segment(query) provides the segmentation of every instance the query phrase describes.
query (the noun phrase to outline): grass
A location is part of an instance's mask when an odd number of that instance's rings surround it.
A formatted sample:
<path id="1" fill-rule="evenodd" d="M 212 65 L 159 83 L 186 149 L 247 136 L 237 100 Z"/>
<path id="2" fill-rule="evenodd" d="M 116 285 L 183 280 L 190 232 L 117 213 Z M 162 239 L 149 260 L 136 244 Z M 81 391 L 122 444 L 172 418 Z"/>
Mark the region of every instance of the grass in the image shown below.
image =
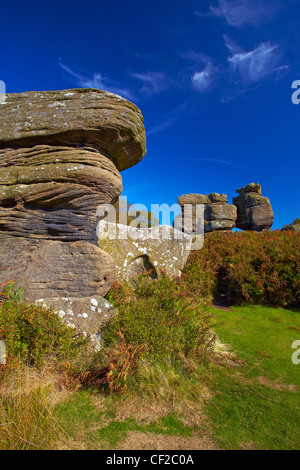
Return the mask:
<path id="1" fill-rule="evenodd" d="M 57 400 L 57 391 L 55 388 L 55 378 L 52 372 L 46 368 L 39 371 L 23 364 L 18 364 L 3 384 L 1 382 L 0 395 L 0 450 L 8 450 L 49 449 L 58 438 L 61 433 L 61 428 L 53 412 L 55 404 Z"/>
<path id="2" fill-rule="evenodd" d="M 194 427 L 187 425 L 174 413 L 170 413 L 152 422 L 147 421 L 146 419 L 138 420 L 134 418 L 121 419 L 118 416 L 118 410 L 119 402 L 124 399 L 117 397 L 113 398 L 100 396 L 95 390 L 81 390 L 73 395 L 69 400 L 56 406 L 56 415 L 62 424 L 64 422 L 65 438 L 65 445 L 69 449 L 72 441 L 84 449 L 115 449 L 121 441 L 124 441 L 130 432 L 137 432 L 145 434 L 160 434 L 170 436 L 176 436 L 189 437 L 193 435 Z"/>
<path id="3" fill-rule="evenodd" d="M 292 363 L 291 357 L 293 352 L 292 343 L 299 338 L 300 316 L 297 312 L 276 308 L 250 306 L 246 307 L 235 307 L 228 311 L 214 310 L 216 320 L 215 329 L 221 341 L 225 343 L 233 353 L 241 359 L 241 363 L 227 360 L 214 367 L 210 387 L 215 397 L 207 404 L 206 411 L 213 425 L 213 435 L 218 445 L 224 449 L 236 449 L 251 448 L 268 450 L 275 449 L 300 449 L 300 435 L 299 431 L 300 419 L 299 393 L 300 387 L 300 366 Z"/>
<path id="4" fill-rule="evenodd" d="M 144 382 L 147 386 L 145 399 L 131 388 L 123 397 L 101 395 L 92 390 L 83 390 L 74 394 L 70 400 L 59 405 L 57 409 L 70 439 L 86 448 L 119 449 L 133 432 L 137 440 L 145 439 L 152 442 L 150 436 L 157 435 L 160 443 L 168 435 L 168 446 L 181 435 L 188 448 L 199 443 L 192 440 L 195 435 L 206 435 L 213 440 L 220 449 L 249 449 L 280 450 L 299 449 L 300 443 L 299 425 L 300 421 L 299 393 L 300 387 L 300 365 L 294 365 L 291 360 L 293 342 L 300 337 L 300 318 L 299 313 L 283 309 L 258 306 L 234 307 L 227 311 L 213 309 L 214 327 L 221 344 L 220 352 L 208 375 L 201 371 L 190 376 L 179 375 L 171 379 L 165 369 L 148 372 Z M 156 387 L 157 394 L 150 388 L 155 376 L 157 380 Z"/>
<path id="5" fill-rule="evenodd" d="M 74 363 L 54 363 L 37 368 L 35 364 L 9 361 L 8 369 L 2 366 L 0 390 L 0 449 L 141 449 L 249 449 L 280 450 L 299 449 L 300 443 L 299 425 L 300 421 L 299 393 L 300 387 L 300 365 L 292 364 L 293 343 L 300 338 L 300 312 L 285 309 L 260 306 L 244 306 L 221 310 L 201 306 L 197 312 L 200 328 L 191 329 L 189 311 L 178 311 L 180 304 L 174 295 L 176 286 L 166 281 L 149 286 L 139 293 L 139 308 L 133 312 L 134 303 L 130 299 L 123 304 L 125 318 L 130 317 L 132 323 L 124 321 L 122 339 L 114 346 L 120 368 L 115 370 L 124 377 L 121 396 L 116 387 L 99 389 L 92 380 L 102 369 L 101 355 L 93 359 L 78 354 Z M 209 360 L 204 362 L 201 347 L 190 354 L 187 347 L 176 348 L 176 354 L 168 355 L 169 349 L 162 344 L 159 358 L 141 354 L 133 364 L 132 374 L 123 368 L 124 359 L 131 365 L 131 351 L 145 343 L 145 325 L 148 329 L 148 345 L 161 344 L 148 314 L 151 310 L 160 319 L 164 319 L 162 338 L 172 330 L 174 338 L 170 344 L 176 346 L 180 337 L 184 346 L 192 333 L 213 328 L 218 337 L 213 353 L 209 355 Z M 158 303 L 157 309 L 152 310 L 147 307 L 154 297 Z M 116 291 L 116 298 L 123 302 L 124 291 Z M 156 314 L 164 307 L 165 316 Z M 83 381 L 85 376 L 91 380 Z M 158 321 L 156 329 L 161 327 Z"/>

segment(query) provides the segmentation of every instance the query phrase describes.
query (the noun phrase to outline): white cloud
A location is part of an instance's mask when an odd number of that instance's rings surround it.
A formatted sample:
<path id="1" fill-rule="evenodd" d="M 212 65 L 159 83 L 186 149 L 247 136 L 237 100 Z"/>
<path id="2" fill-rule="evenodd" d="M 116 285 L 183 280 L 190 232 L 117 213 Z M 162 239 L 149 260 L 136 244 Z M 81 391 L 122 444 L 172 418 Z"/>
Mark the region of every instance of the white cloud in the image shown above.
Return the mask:
<path id="1" fill-rule="evenodd" d="M 101 73 L 93 73 L 92 77 L 88 77 L 76 72 L 64 64 L 60 60 L 60 67 L 75 78 L 78 86 L 85 88 L 97 88 L 103 90 L 120 95 L 129 99 L 134 99 L 133 95 L 128 89 L 120 88 L 118 84 L 113 84 L 111 80 L 109 80 L 101 75 Z M 107 82 L 111 82 L 110 84 Z"/>
<path id="2" fill-rule="evenodd" d="M 210 12 L 205 14 L 197 12 L 196 14 L 201 17 L 212 16 L 223 17 L 230 26 L 238 27 L 242 27 L 245 25 L 252 25 L 256 26 L 272 18 L 278 6 L 275 2 L 271 3 L 267 3 L 262 0 L 234 0 L 230 1 L 226 0 L 219 0 L 218 7 L 210 6 Z"/>
<path id="3" fill-rule="evenodd" d="M 278 63 L 280 58 L 280 54 L 278 49 L 279 45 L 273 45 L 270 43 L 262 43 L 256 48 L 249 52 L 242 52 L 236 53 L 231 57 L 228 60 L 232 66 L 232 71 L 239 73 L 245 83 L 254 83 L 263 79 L 277 70 Z"/>
<path id="4" fill-rule="evenodd" d="M 141 91 L 142 92 L 149 95 L 157 94 L 165 90 L 169 85 L 169 83 L 164 73 L 160 72 L 149 71 L 145 73 L 131 73 L 131 76 L 142 82 L 143 84 Z"/>
<path id="5" fill-rule="evenodd" d="M 192 83 L 195 89 L 200 92 L 204 92 L 208 90 L 211 86 L 213 82 L 214 69 L 211 63 L 208 63 L 205 68 L 201 71 L 199 71 L 195 72 L 192 76 Z"/>

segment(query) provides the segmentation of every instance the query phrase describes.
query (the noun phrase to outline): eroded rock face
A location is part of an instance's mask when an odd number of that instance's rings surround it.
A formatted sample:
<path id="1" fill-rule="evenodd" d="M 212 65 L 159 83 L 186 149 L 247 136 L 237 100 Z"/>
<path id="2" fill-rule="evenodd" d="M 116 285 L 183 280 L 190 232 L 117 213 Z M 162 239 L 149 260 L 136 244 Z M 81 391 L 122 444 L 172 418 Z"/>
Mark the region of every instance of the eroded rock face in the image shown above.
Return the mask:
<path id="1" fill-rule="evenodd" d="M 201 228 L 201 219 L 196 212 L 196 205 L 204 205 L 204 212 L 202 216 L 203 217 L 204 231 L 206 233 L 217 230 L 231 230 L 235 227 L 235 223 L 237 216 L 236 206 L 228 204 L 227 195 L 223 194 L 213 193 L 205 195 L 197 194 L 192 193 L 178 197 L 177 203 L 181 206 L 182 213 L 175 218 L 174 227 L 180 229 L 184 229 L 185 233 L 189 233 L 198 232 Z"/>
<path id="2" fill-rule="evenodd" d="M 236 227 L 242 230 L 250 230 L 259 232 L 270 229 L 273 223 L 274 215 L 269 198 L 261 196 L 261 186 L 257 183 L 251 183 L 246 186 L 235 191 L 240 195 L 232 199 L 233 203 L 237 208 L 237 216 Z"/>
<path id="3" fill-rule="evenodd" d="M 99 232 L 99 247 L 111 255 L 115 262 L 117 274 L 117 280 L 120 282 L 136 278 L 139 274 L 148 272 L 153 279 L 158 278 L 162 272 L 172 278 L 179 277 L 186 263 L 192 244 L 192 237 L 191 237 L 168 226 L 162 226 L 154 227 L 149 229 L 132 227 L 123 225 L 100 221 L 98 226 Z"/>
<path id="4" fill-rule="evenodd" d="M 0 275 L 1 283 L 7 282 L 11 279 L 18 280 L 26 290 L 26 300 L 32 302 L 41 297 L 64 297 L 71 296 L 82 297 L 96 295 L 104 296 L 109 290 L 115 279 L 115 267 L 114 262 L 110 255 L 91 243 L 84 241 L 80 241 L 69 243 L 53 240 L 40 240 L 18 237 L 10 237 L 0 232 L 1 262 L 1 270 Z"/>
<path id="5" fill-rule="evenodd" d="M 30 148 L 0 150 L 0 230 L 8 232 L 12 235 L 33 238 L 49 238 L 67 241 L 83 239 L 97 244 L 95 235 L 96 223 L 96 210 L 99 204 L 114 202 L 122 192 L 122 179 L 120 174 L 113 163 L 99 152 L 76 148 L 55 146 L 38 145 Z"/>
<path id="6" fill-rule="evenodd" d="M 101 204 L 113 204 L 122 192 L 122 179 L 119 171 L 134 165 L 144 157 L 146 149 L 145 132 L 142 115 L 136 106 L 119 96 L 99 90 L 89 89 L 76 89 L 53 92 L 32 92 L 17 94 L 8 94 L 4 103 L 0 104 L 0 283 L 12 279 L 21 281 L 27 290 L 27 300 L 33 301 L 39 298 L 98 295 L 103 296 L 108 292 L 115 278 L 114 262 L 110 256 L 98 247 L 96 231 L 97 224 L 96 209 Z"/>
<path id="7" fill-rule="evenodd" d="M 86 336 L 89 336 L 91 343 L 97 352 L 101 349 L 101 330 L 107 321 L 113 318 L 117 313 L 116 309 L 106 300 L 99 296 L 95 296 L 91 297 L 85 297 L 79 298 L 75 297 L 51 298 L 39 299 L 35 302 L 41 304 L 46 308 L 52 308 L 62 319 L 64 323 Z"/>
<path id="8" fill-rule="evenodd" d="M 0 148 L 18 148 L 31 147 L 41 144 L 50 145 L 73 146 L 89 144 L 103 154 L 112 159 L 119 171 L 132 167 L 142 159 L 146 152 L 146 145 L 145 132 L 142 114 L 136 106 L 127 100 L 117 95 L 97 89 L 72 89 L 68 90 L 32 92 L 7 94 L 5 103 L 0 104 Z"/>

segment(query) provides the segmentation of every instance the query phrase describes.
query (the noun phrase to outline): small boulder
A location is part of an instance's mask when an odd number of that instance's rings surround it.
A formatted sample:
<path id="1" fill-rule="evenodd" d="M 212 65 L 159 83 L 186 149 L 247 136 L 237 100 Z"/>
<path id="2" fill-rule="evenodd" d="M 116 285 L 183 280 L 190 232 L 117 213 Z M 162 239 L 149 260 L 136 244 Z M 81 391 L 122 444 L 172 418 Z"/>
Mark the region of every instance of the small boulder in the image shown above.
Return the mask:
<path id="1" fill-rule="evenodd" d="M 52 308 L 59 316 L 65 324 L 75 329 L 80 333 L 90 338 L 91 343 L 96 351 L 101 350 L 101 328 L 111 319 L 116 316 L 117 312 L 115 308 L 106 300 L 102 297 L 96 295 L 92 297 L 84 297 L 80 298 L 74 297 L 67 297 L 38 299 L 35 303 L 41 304 L 46 308 Z"/>

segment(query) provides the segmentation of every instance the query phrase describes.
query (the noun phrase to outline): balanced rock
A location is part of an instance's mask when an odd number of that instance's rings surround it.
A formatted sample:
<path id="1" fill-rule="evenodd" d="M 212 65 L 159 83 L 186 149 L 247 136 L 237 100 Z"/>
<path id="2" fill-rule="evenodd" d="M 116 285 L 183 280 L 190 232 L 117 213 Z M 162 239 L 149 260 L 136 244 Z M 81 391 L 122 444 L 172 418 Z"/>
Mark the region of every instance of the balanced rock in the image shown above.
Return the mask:
<path id="1" fill-rule="evenodd" d="M 246 186 L 235 191 L 240 195 L 232 199 L 233 203 L 237 208 L 237 216 L 236 227 L 242 230 L 251 230 L 260 232 L 269 229 L 273 223 L 274 215 L 269 198 L 261 196 L 261 186 L 257 183 L 251 183 Z"/>
<path id="2" fill-rule="evenodd" d="M 27 291 L 27 299 L 31 301 L 39 298 L 98 295 L 103 296 L 108 292 L 115 278 L 114 263 L 110 255 L 99 248 L 96 232 L 97 220 L 96 212 L 99 204 L 113 204 L 122 193 L 122 179 L 119 171 L 138 163 L 144 156 L 146 149 L 145 130 L 141 113 L 135 105 L 114 94 L 92 89 L 70 90 L 8 94 L 4 103 L 0 105 L 0 283 L 10 279 L 21 280 Z"/>
<path id="3" fill-rule="evenodd" d="M 197 194 L 192 193 L 178 197 L 177 203 L 181 206 L 181 214 L 176 217 L 173 224 L 175 228 L 184 230 L 185 233 L 201 232 L 201 228 L 206 233 L 218 230 L 230 230 L 235 227 L 235 221 L 237 217 L 236 206 L 228 204 L 227 195 L 223 194 L 213 193 L 205 195 Z M 202 214 L 197 205 L 204 205 L 204 211 Z"/>
<path id="4" fill-rule="evenodd" d="M 163 271 L 170 278 L 180 277 L 187 260 L 192 244 L 193 238 L 169 226 L 163 225 L 150 228 L 139 228 L 102 221 L 100 221 L 98 226 L 99 244 L 100 248 L 110 254 L 115 262 L 117 274 L 117 279 L 119 282 L 128 281 L 135 278 L 140 274 L 144 274 L 148 272 L 153 279 L 158 279 Z"/>

